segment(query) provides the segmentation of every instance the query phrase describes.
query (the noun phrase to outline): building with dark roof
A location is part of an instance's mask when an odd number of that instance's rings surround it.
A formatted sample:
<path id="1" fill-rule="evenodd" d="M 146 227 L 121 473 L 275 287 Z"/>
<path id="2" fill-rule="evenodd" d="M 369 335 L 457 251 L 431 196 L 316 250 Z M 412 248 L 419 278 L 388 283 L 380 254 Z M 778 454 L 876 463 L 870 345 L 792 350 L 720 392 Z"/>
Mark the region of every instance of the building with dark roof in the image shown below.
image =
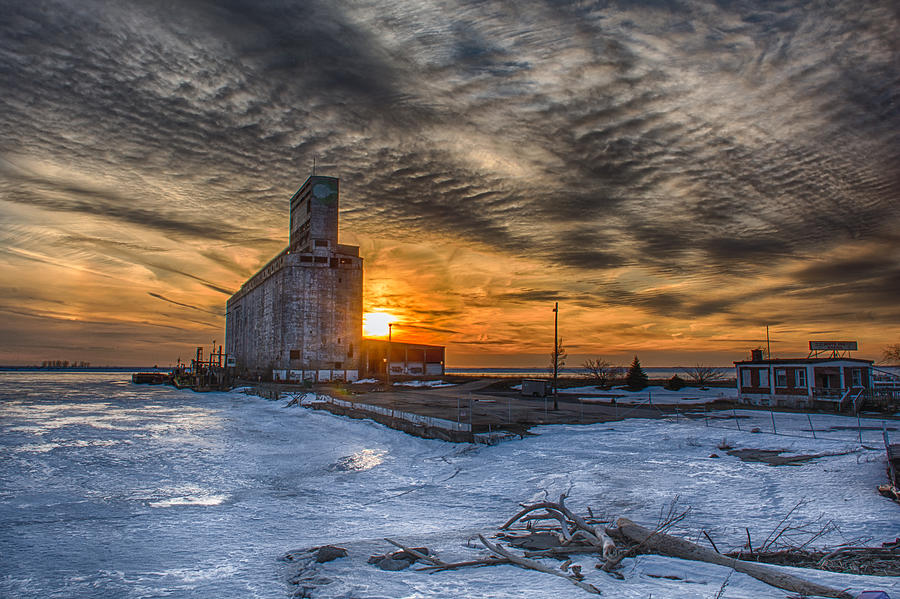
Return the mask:
<path id="1" fill-rule="evenodd" d="M 397 375 L 444 374 L 444 347 L 362 339 L 363 263 L 358 247 L 338 243 L 339 179 L 312 175 L 290 199 L 289 245 L 251 277 L 226 303 L 226 352 L 236 365 L 237 374 L 284 380 L 355 380 L 364 376 L 386 374 L 388 368 Z"/>
<path id="2" fill-rule="evenodd" d="M 873 361 L 840 356 L 775 359 L 763 358 L 761 350 L 753 350 L 750 360 L 734 362 L 739 396 L 743 402 L 759 405 L 790 407 L 824 407 L 842 410 L 852 407 L 857 409 L 874 387 Z"/>

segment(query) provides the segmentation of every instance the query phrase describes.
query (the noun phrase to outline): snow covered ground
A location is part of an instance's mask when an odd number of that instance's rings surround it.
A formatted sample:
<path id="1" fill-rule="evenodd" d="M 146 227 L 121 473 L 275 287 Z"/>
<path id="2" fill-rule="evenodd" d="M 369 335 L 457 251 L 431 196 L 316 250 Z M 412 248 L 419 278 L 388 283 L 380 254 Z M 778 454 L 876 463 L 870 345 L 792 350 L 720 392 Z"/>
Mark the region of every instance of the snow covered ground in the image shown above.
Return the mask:
<path id="1" fill-rule="evenodd" d="M 797 524 L 831 519 L 840 527 L 818 545 L 855 541 L 883 542 L 900 536 L 900 506 L 878 495 L 874 488 L 885 480 L 880 421 L 821 415 L 813 417 L 815 440 L 805 415 L 775 414 L 776 435 L 768 412 L 740 411 L 714 414 L 707 420 L 632 420 L 586 426 L 558 426 L 534 428 L 536 436 L 492 446 L 468 446 L 415 438 L 374 423 L 235 393 L 196 394 L 165 387 L 133 386 L 121 375 L 0 374 L 0 597 L 287 597 L 297 589 L 285 581 L 298 567 L 278 559 L 286 552 L 331 543 L 348 548 L 350 557 L 323 564 L 312 573 L 315 597 L 578 597 L 584 593 L 563 579 L 506 566 L 429 574 L 415 571 L 383 572 L 365 563 L 369 555 L 392 550 L 382 537 L 432 549 L 446 560 L 485 555 L 474 536 L 492 531 L 517 510 L 519 504 L 569 492 L 571 508 L 652 525 L 674 499 L 692 511 L 675 532 L 700 543 L 705 529 L 723 551 L 742 545 L 748 527 L 754 539 L 763 539 L 793 507 Z M 594 569 L 592 558 L 579 559 L 589 580 L 610 598 L 710 598 L 729 580 L 724 598 L 784 598 L 787 594 L 727 568 L 646 555 L 624 561 L 625 580 L 616 580 Z M 718 449 L 724 438 L 734 448 L 778 449 L 795 454 L 835 454 L 790 467 L 745 462 Z M 817 582 L 854 590 L 881 589 L 900 598 L 900 580 L 811 572 Z"/>
<path id="2" fill-rule="evenodd" d="M 441 380 L 412 380 L 408 381 L 396 382 L 392 384 L 395 386 L 421 388 L 438 388 L 455 386 L 455 384 L 446 382 Z"/>

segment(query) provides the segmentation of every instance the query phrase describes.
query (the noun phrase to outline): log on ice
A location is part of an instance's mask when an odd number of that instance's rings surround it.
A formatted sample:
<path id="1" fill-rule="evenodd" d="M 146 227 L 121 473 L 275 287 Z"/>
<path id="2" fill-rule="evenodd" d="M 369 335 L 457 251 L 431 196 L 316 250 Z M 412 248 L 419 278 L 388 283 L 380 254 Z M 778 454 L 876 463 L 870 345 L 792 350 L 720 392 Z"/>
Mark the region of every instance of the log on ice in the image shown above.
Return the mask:
<path id="1" fill-rule="evenodd" d="M 747 562 L 725 556 L 716 552 L 683 539 L 652 530 L 638 525 L 626 518 L 618 518 L 617 523 L 618 532 L 627 538 L 640 544 L 651 552 L 687 560 L 707 562 L 732 568 L 736 571 L 747 574 L 769 585 L 805 596 L 809 595 L 845 599 L 854 599 L 848 592 L 810 582 L 762 564 Z"/>

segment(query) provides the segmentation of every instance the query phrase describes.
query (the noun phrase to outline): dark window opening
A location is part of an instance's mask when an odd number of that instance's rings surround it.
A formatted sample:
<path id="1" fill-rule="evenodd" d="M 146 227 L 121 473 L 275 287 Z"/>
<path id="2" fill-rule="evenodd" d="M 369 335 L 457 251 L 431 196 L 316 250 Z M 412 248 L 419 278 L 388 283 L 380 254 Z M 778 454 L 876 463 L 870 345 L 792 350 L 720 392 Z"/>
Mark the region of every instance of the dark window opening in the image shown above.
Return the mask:
<path id="1" fill-rule="evenodd" d="M 328 257 L 322 256 L 316 256 L 315 258 L 315 262 L 318 263 L 328 263 Z"/>
<path id="2" fill-rule="evenodd" d="M 328 242 L 327 240 L 315 239 L 314 242 L 316 247 L 328 247 Z"/>
<path id="3" fill-rule="evenodd" d="M 290 359 L 293 360 L 298 360 L 301 358 L 301 354 L 300 350 L 290 350 Z"/>
<path id="4" fill-rule="evenodd" d="M 342 362 L 334 362 L 334 368 L 337 369 L 341 369 L 342 367 Z"/>
<path id="5" fill-rule="evenodd" d="M 353 346 L 352 342 L 349 346 L 348 350 L 347 355 L 348 358 L 352 358 L 353 354 Z"/>

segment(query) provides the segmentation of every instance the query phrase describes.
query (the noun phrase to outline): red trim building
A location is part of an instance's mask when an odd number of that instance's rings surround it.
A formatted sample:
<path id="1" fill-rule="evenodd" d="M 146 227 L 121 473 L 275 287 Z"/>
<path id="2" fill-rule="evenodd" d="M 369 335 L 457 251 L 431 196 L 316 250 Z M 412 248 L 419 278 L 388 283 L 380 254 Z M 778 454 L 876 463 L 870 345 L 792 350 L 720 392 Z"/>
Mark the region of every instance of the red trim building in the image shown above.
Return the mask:
<path id="1" fill-rule="evenodd" d="M 873 361 L 846 357 L 779 359 L 764 359 L 757 352 L 751 360 L 734 362 L 736 370 L 737 386 L 741 401 L 756 405 L 792 407 L 825 407 L 842 410 L 850 406 L 857 406 L 872 389 L 874 384 Z"/>
<path id="2" fill-rule="evenodd" d="M 390 376 L 443 376 L 445 372 L 445 346 L 439 346 L 391 341 L 379 339 L 364 338 L 362 342 L 360 361 L 360 373 L 361 377 L 385 376 L 388 365 L 388 354 L 390 350 Z"/>

